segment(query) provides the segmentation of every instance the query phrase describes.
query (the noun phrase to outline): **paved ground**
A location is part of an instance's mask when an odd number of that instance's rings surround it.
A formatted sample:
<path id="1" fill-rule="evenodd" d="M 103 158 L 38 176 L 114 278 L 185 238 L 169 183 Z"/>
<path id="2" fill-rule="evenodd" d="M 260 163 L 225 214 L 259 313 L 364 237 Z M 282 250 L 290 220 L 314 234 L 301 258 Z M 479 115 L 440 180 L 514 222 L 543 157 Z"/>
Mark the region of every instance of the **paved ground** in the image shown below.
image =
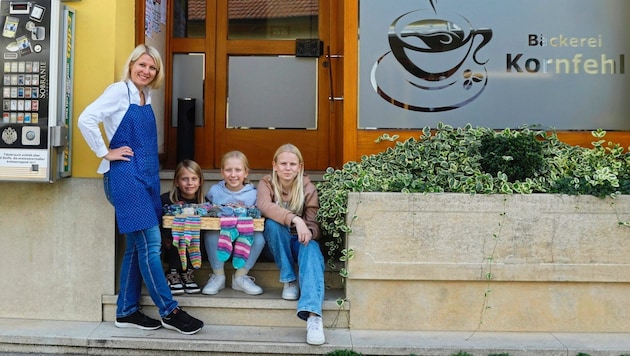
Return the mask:
<path id="1" fill-rule="evenodd" d="M 127 356 L 144 355 L 238 355 L 284 354 L 305 355 L 325 354 L 338 350 L 353 350 L 364 355 L 452 355 L 463 352 L 473 355 L 507 354 L 515 356 L 520 355 L 571 356 L 580 354 L 595 355 L 630 355 L 630 334 L 618 333 L 588 334 L 558 333 L 538 333 L 438 332 L 326 329 L 327 342 L 321 346 L 310 346 L 305 343 L 305 329 L 280 327 L 205 326 L 203 330 L 193 336 L 187 336 L 165 329 L 150 331 L 117 328 L 110 322 L 81 322 L 11 319 L 0 319 L 0 355 L 53 355 L 57 354 L 88 355 L 123 355 Z"/>

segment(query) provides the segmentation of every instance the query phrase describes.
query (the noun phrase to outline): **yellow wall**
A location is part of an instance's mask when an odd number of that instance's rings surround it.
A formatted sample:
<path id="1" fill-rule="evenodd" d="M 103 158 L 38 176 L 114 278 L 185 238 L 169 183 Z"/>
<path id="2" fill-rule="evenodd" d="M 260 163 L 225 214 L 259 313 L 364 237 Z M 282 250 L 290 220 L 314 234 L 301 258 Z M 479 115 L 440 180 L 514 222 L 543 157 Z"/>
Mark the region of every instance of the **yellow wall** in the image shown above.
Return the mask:
<path id="1" fill-rule="evenodd" d="M 76 125 L 78 117 L 85 107 L 101 94 L 108 85 L 120 79 L 123 65 L 135 45 L 135 0 L 83 0 L 66 4 L 76 9 L 75 63 L 72 145 L 72 177 L 98 177 L 96 170 L 100 161 L 86 144 Z"/>

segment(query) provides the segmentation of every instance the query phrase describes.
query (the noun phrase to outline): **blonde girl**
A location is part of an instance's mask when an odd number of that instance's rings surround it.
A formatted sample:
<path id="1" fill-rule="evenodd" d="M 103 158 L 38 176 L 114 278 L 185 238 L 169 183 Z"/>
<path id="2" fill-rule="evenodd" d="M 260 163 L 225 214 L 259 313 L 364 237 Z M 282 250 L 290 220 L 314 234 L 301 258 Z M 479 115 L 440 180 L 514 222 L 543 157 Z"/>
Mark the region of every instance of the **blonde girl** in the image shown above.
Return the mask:
<path id="1" fill-rule="evenodd" d="M 256 188 L 247 179 L 249 172 L 249 165 L 247 157 L 241 151 L 230 151 L 223 156 L 221 164 L 221 173 L 223 180 L 212 186 L 206 194 L 206 199 L 214 205 L 226 205 L 246 207 L 252 207 L 256 205 Z M 233 265 L 237 268 L 232 277 L 232 289 L 252 295 L 258 295 L 263 293 L 263 289 L 255 284 L 255 279 L 247 274 L 255 264 L 265 245 L 265 241 L 261 232 L 254 231 L 249 254 L 245 261 L 240 260 L 236 255 L 232 255 Z M 224 263 L 218 256 L 219 231 L 210 230 L 205 233 L 204 242 L 212 270 L 208 281 L 201 293 L 211 295 L 216 294 L 225 287 L 226 278 L 225 274 Z"/>
<path id="2" fill-rule="evenodd" d="M 272 174 L 264 177 L 259 182 L 257 199 L 258 207 L 265 218 L 264 235 L 268 247 L 280 272 L 280 280 L 284 285 L 281 298 L 288 300 L 297 300 L 297 316 L 301 319 L 307 321 L 307 343 L 314 345 L 322 345 L 325 341 L 322 318 L 322 308 L 324 297 L 324 260 L 319 245 L 316 241 L 320 236 L 320 229 L 316 217 L 319 206 L 316 188 L 308 176 L 304 174 L 304 164 L 302 155 L 298 148 L 291 144 L 284 144 L 276 150 L 272 163 Z M 298 276 L 295 272 L 296 264 L 298 268 Z"/>

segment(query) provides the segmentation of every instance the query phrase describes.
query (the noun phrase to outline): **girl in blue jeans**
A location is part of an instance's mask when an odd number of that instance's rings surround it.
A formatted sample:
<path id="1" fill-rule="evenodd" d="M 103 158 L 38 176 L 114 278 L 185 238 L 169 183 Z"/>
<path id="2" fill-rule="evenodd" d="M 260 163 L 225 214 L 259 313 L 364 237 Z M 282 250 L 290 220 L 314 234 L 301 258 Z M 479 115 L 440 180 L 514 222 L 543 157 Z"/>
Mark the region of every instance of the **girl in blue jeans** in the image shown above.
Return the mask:
<path id="1" fill-rule="evenodd" d="M 257 205 L 266 220 L 263 233 L 268 247 L 280 272 L 280 282 L 284 283 L 282 298 L 288 300 L 298 300 L 297 315 L 300 319 L 307 321 L 307 343 L 314 345 L 322 345 L 325 341 L 322 318 L 322 308 L 325 290 L 324 275 L 325 264 L 319 245 L 316 241 L 321 236 L 320 227 L 316 221 L 316 217 L 319 206 L 316 188 L 308 176 L 304 174 L 304 164 L 302 155 L 298 148 L 290 143 L 279 147 L 275 152 L 272 163 L 272 174 L 264 177 L 258 182 Z M 296 263 L 298 268 L 298 276 L 294 275 Z"/>

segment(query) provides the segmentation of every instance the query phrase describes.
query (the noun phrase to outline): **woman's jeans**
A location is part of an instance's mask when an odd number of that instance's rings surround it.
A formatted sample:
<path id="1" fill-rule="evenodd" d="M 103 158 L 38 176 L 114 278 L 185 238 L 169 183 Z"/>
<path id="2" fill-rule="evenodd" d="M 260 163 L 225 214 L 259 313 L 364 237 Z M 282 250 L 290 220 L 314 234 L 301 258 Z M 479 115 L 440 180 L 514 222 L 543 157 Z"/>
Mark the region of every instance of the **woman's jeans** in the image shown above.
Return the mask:
<path id="1" fill-rule="evenodd" d="M 213 270 L 223 269 L 225 262 L 218 260 L 218 242 L 220 234 L 220 231 L 214 230 L 205 231 L 204 238 L 204 243 L 210 264 Z M 262 252 L 265 244 L 265 239 L 261 231 L 255 231 L 253 235 L 254 240 L 252 244 L 249 256 L 244 267 L 248 271 L 252 269 Z"/>
<path id="2" fill-rule="evenodd" d="M 289 227 L 278 223 L 270 219 L 265 219 L 264 235 L 269 249 L 274 258 L 276 264 L 280 270 L 280 276 L 279 281 L 283 283 L 291 282 L 296 280 L 295 269 L 296 261 L 298 268 L 300 295 L 297 306 L 297 316 L 306 321 L 310 312 L 321 316 L 325 290 L 324 275 L 325 263 L 319 245 L 316 241 L 312 240 L 306 245 L 299 242 L 296 235 L 291 235 Z"/>
<path id="3" fill-rule="evenodd" d="M 157 226 L 147 229 L 125 234 L 126 246 L 121 267 L 120 280 L 120 289 L 117 304 L 116 317 L 122 317 L 127 316 L 140 309 L 139 303 L 143 280 L 153 301 L 158 308 L 160 316 L 164 317 L 171 313 L 179 304 L 173 298 L 164 275 L 160 258 L 161 238 L 159 227 Z"/>
<path id="4" fill-rule="evenodd" d="M 116 317 L 125 317 L 140 309 L 139 301 L 141 294 L 143 280 L 153 301 L 158 308 L 161 318 L 169 315 L 179 304 L 174 300 L 164 274 L 160 257 L 161 237 L 159 225 L 150 228 L 125 234 L 125 250 L 120 271 L 120 288 L 117 303 Z M 105 195 L 111 203 L 111 198 L 109 194 L 108 175 L 104 174 Z"/>

